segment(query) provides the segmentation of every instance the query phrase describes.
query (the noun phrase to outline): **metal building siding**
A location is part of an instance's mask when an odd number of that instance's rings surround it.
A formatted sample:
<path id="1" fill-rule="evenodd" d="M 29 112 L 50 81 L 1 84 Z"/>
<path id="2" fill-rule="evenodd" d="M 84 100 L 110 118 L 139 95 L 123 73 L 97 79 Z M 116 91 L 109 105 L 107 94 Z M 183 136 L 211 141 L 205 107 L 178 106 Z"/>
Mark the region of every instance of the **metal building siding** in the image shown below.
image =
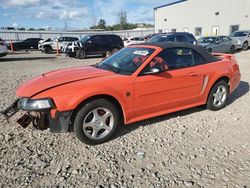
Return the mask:
<path id="1" fill-rule="evenodd" d="M 250 0 L 189 0 L 179 3 L 173 5 L 155 9 L 155 32 L 158 32 L 159 28 L 163 30 L 163 32 L 167 29 L 177 29 L 177 31 L 183 31 L 184 28 L 188 28 L 188 32 L 195 33 L 195 27 L 202 27 L 202 35 L 212 35 L 212 26 L 220 26 L 219 34 L 227 35 L 230 31 L 230 25 L 240 25 L 240 29 L 250 29 Z M 218 16 L 215 15 L 215 12 L 219 12 Z M 165 18 L 168 21 L 164 21 Z"/>

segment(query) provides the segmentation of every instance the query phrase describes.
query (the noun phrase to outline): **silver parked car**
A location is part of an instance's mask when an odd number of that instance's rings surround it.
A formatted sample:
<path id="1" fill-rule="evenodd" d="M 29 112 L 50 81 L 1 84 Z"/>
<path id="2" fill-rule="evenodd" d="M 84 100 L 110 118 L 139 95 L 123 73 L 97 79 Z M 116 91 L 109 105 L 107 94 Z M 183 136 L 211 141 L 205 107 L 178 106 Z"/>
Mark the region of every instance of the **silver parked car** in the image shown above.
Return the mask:
<path id="1" fill-rule="evenodd" d="M 0 57 L 3 57 L 7 55 L 8 54 L 8 50 L 4 40 L 3 41 L 0 37 Z"/>
<path id="2" fill-rule="evenodd" d="M 247 50 L 249 48 L 250 42 L 250 30 L 246 31 L 236 31 L 231 34 L 230 37 L 231 38 L 237 42 L 237 48 L 241 48 L 243 50 Z"/>
<path id="3" fill-rule="evenodd" d="M 198 44 L 202 46 L 210 52 L 217 53 L 229 53 L 233 54 L 235 52 L 236 48 L 236 42 L 230 38 L 226 36 L 208 36 L 206 37 L 202 37 L 198 39 Z"/>

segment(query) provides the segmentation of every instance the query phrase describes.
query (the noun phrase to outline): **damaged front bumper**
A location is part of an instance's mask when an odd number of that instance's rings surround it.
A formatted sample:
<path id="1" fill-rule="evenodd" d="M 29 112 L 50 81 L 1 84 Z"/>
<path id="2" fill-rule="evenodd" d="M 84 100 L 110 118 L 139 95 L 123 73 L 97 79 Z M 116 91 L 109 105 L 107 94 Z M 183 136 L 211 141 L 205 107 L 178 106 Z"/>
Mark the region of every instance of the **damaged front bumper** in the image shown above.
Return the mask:
<path id="1" fill-rule="evenodd" d="M 17 123 L 24 128 L 26 128 L 31 124 L 32 124 L 34 128 L 41 130 L 50 129 L 50 132 L 57 133 L 65 133 L 69 131 L 69 127 L 71 123 L 71 121 L 72 111 L 66 111 L 62 112 L 56 111 L 54 115 L 54 117 L 52 117 L 51 113 L 51 109 L 46 109 L 48 110 L 31 111 L 23 111 L 25 112 L 18 120 L 17 118 Z M 18 99 L 11 105 L 3 111 L 1 112 L 5 117 L 8 121 L 13 116 L 20 110 L 23 110 L 19 108 L 18 104 L 20 99 Z"/>

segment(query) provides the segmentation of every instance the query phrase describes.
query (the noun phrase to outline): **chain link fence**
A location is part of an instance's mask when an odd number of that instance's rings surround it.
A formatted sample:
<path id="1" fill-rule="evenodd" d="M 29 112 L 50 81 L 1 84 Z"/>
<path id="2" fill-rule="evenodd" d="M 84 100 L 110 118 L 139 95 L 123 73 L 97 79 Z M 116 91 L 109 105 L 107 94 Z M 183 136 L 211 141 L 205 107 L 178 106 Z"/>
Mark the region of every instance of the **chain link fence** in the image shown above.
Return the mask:
<path id="1" fill-rule="evenodd" d="M 66 32 L 56 31 L 29 31 L 9 30 L 0 30 L 0 38 L 4 39 L 7 42 L 14 41 L 12 42 L 18 41 L 22 41 L 28 38 L 39 38 L 43 39 L 50 38 L 52 39 L 58 36 L 69 36 L 81 38 L 85 35 L 90 34 L 97 34 L 95 33 L 102 34 L 100 33 L 109 34 L 114 34 L 118 35 L 123 38 L 145 36 L 154 33 L 154 29 L 149 29 L 147 30 L 131 30 L 111 31 L 90 31 L 76 32 L 64 31 Z"/>

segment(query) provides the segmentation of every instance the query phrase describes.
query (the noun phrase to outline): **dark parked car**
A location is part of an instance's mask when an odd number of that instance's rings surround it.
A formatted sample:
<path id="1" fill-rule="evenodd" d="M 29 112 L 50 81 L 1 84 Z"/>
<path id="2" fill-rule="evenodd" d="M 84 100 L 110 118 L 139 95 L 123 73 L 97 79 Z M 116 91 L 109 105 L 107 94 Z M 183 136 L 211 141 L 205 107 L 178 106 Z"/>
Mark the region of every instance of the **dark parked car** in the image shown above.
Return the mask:
<path id="1" fill-rule="evenodd" d="M 89 55 L 102 55 L 106 56 L 107 55 L 115 52 L 124 47 L 123 41 L 119 36 L 111 34 L 96 34 L 92 35 L 87 35 L 78 41 L 70 44 L 63 49 L 63 51 L 71 57 L 76 57 L 82 59 Z"/>
<path id="2" fill-rule="evenodd" d="M 190 44 L 196 44 L 197 42 L 197 41 L 193 35 L 189 33 L 185 32 L 173 32 L 169 33 L 166 33 L 158 34 L 154 36 L 147 40 L 147 42 L 151 43 L 154 42 L 184 42 Z"/>
<path id="3" fill-rule="evenodd" d="M 34 49 L 38 49 L 38 44 L 40 40 L 43 40 L 40 38 L 27 38 L 26 40 L 19 42 L 14 42 L 13 45 L 13 49 L 16 50 L 23 50 Z M 9 43 L 7 46 L 10 51 L 11 47 Z"/>
<path id="4" fill-rule="evenodd" d="M 217 53 L 229 53 L 233 54 L 235 52 L 236 48 L 236 41 L 235 41 L 230 38 L 226 36 L 208 36 L 206 37 L 202 37 L 198 39 L 198 44 L 202 46 L 210 52 Z"/>

